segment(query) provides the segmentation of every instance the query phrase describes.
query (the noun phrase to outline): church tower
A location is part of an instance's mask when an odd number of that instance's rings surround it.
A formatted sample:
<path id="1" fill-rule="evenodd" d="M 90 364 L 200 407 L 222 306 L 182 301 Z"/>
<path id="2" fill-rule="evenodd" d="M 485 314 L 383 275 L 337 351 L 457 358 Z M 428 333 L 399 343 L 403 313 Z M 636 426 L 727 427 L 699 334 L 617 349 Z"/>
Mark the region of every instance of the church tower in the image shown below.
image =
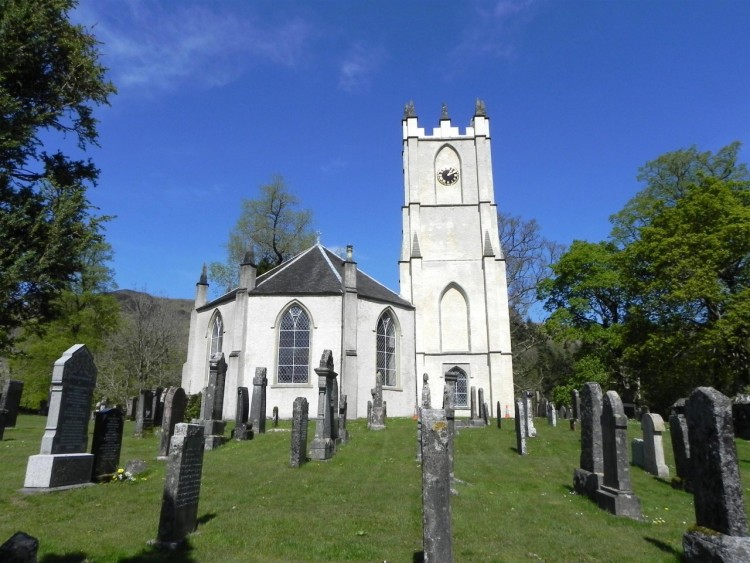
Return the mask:
<path id="1" fill-rule="evenodd" d="M 468 414 L 471 387 L 482 388 L 492 415 L 501 416 L 513 411 L 513 377 L 505 260 L 500 247 L 492 172 L 489 121 L 482 102 L 477 100 L 475 115 L 464 133 L 452 126 L 447 107 L 443 107 L 438 127 L 429 135 L 419 126 L 413 103 L 406 105 L 403 122 L 403 150 L 404 196 L 401 257 L 399 262 L 401 295 L 416 307 L 415 328 L 416 374 L 429 373 L 433 396 L 441 397 L 446 372 L 459 373 L 456 385 L 456 407 L 460 415 Z M 501 406 L 502 413 L 495 413 L 497 401 Z"/>

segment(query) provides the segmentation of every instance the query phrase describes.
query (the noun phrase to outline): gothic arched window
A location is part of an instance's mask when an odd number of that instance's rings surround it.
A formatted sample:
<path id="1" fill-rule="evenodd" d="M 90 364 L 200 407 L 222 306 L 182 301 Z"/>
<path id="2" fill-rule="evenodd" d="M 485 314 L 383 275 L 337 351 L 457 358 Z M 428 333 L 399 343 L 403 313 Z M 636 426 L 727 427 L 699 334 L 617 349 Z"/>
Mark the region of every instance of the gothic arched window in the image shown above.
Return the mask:
<path id="1" fill-rule="evenodd" d="M 221 314 L 217 312 L 214 319 L 211 332 L 210 349 L 210 355 L 221 352 L 223 345 L 223 336 L 224 332 L 223 321 Z"/>
<path id="2" fill-rule="evenodd" d="M 378 321 L 376 333 L 376 370 L 382 373 L 383 377 L 383 384 L 387 386 L 397 386 L 397 359 L 395 322 L 390 312 L 386 311 L 380 317 Z"/>
<path id="3" fill-rule="evenodd" d="M 454 398 L 454 407 L 459 408 L 463 408 L 468 407 L 468 384 L 467 375 L 464 370 L 457 368 L 452 368 L 458 371 L 458 375 L 456 380 Z"/>
<path id="4" fill-rule="evenodd" d="M 277 383 L 300 384 L 308 383 L 310 340 L 310 322 L 307 314 L 302 307 L 294 303 L 284 312 L 279 325 Z"/>

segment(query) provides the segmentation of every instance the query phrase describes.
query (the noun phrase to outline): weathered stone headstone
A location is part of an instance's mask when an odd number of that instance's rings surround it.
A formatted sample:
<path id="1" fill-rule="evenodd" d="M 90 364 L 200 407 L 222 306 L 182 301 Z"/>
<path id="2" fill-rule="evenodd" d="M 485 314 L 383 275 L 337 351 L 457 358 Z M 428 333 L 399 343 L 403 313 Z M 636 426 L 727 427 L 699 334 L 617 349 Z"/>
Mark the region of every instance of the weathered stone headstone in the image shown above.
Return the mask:
<path id="1" fill-rule="evenodd" d="M 253 438 L 252 423 L 248 423 L 249 411 L 249 391 L 247 387 L 238 387 L 237 392 L 237 401 L 235 415 L 235 426 L 232 433 L 232 437 L 236 440 L 248 440 Z"/>
<path id="2" fill-rule="evenodd" d="M 455 481 L 454 468 L 454 448 L 455 426 L 455 411 L 454 407 L 455 401 L 455 380 L 450 381 L 450 371 L 445 374 L 445 381 L 443 399 L 443 408 L 445 415 L 448 428 L 448 450 L 451 484 Z"/>
<path id="3" fill-rule="evenodd" d="M 642 438 L 633 438 L 631 442 L 631 463 L 635 466 L 642 468 L 645 468 L 644 455 L 644 442 Z"/>
<path id="4" fill-rule="evenodd" d="M 576 420 L 580 420 L 581 414 L 581 406 L 580 395 L 579 390 L 575 389 L 571 391 L 572 413 L 572 419 Z"/>
<path id="5" fill-rule="evenodd" d="M 279 420 L 279 411 L 278 406 L 274 406 L 272 410 L 272 420 L 273 428 L 278 428 Z"/>
<path id="6" fill-rule="evenodd" d="M 124 424 L 123 412 L 116 408 L 98 411 L 95 416 L 95 420 L 91 452 L 94 457 L 92 480 L 97 481 L 109 480 L 113 474 L 117 471 L 119 464 Z"/>
<path id="7" fill-rule="evenodd" d="M 627 420 L 620 397 L 615 391 L 608 391 L 603 398 L 601 421 L 602 429 L 602 449 L 604 460 L 604 474 L 603 483 L 597 492 L 597 500 L 599 507 L 618 516 L 625 516 L 638 520 L 642 519 L 640 500 L 632 491 L 628 458 L 627 429 Z"/>
<path id="8" fill-rule="evenodd" d="M 342 444 L 348 443 L 348 431 L 346 426 L 347 420 L 347 395 L 343 394 L 340 399 L 339 406 L 338 427 L 337 440 Z"/>
<path id="9" fill-rule="evenodd" d="M 431 396 L 429 384 L 429 377 L 427 373 L 423 373 L 422 399 L 421 404 L 417 409 L 417 449 L 416 458 L 417 462 L 421 462 L 422 426 L 422 419 L 421 412 L 423 408 L 431 408 Z"/>
<path id="10" fill-rule="evenodd" d="M 167 459 L 172 438 L 176 424 L 183 422 L 187 405 L 187 397 L 185 391 L 180 387 L 169 387 L 164 397 L 160 442 L 158 454 L 158 459 Z"/>
<path id="11" fill-rule="evenodd" d="M 68 349 L 55 363 L 53 369 L 50 408 L 45 431 L 41 444 L 40 454 L 29 457 L 24 486 L 28 488 L 51 488 L 84 484 L 91 481 L 94 455 L 87 453 L 88 437 L 88 427 L 93 393 L 96 383 L 97 370 L 91 354 L 85 345 L 77 344 Z"/>
<path id="12" fill-rule="evenodd" d="M 522 397 L 524 401 L 524 418 L 526 426 L 526 437 L 531 438 L 536 437 L 536 429 L 534 423 L 532 399 L 533 395 L 532 391 L 522 391 Z"/>
<path id="13" fill-rule="evenodd" d="M 601 485 L 604 469 L 602 447 L 602 428 L 601 423 L 602 401 L 602 391 L 598 383 L 585 383 L 580 392 L 581 404 L 581 443 L 580 466 L 574 470 L 574 490 L 580 494 L 585 494 L 594 500 L 597 491 Z"/>
<path id="14" fill-rule="evenodd" d="M 559 409 L 558 414 L 560 419 L 563 420 L 568 418 L 568 410 L 566 406 L 562 405 Z"/>
<path id="15" fill-rule="evenodd" d="M 11 380 L 7 380 L 4 385 L 0 399 L 0 409 L 4 409 L 8 411 L 6 417 L 6 428 L 11 428 L 16 426 L 17 419 L 24 383 L 21 381 Z"/>
<path id="16" fill-rule="evenodd" d="M 470 418 L 473 420 L 478 419 L 477 395 L 477 391 L 475 386 L 470 386 Z"/>
<path id="17" fill-rule="evenodd" d="M 4 543 L 0 547 L 0 561 L 7 563 L 37 563 L 37 555 L 39 544 L 39 540 L 19 530 Z"/>
<path id="18" fill-rule="evenodd" d="M 423 541 L 424 559 L 425 563 L 442 562 L 449 562 L 453 561 L 452 538 L 450 472 L 449 450 L 450 434 L 444 410 L 424 408 L 422 412 L 423 427 L 422 438 L 422 493 L 423 515 Z"/>
<path id="19" fill-rule="evenodd" d="M 204 426 L 196 424 L 178 423 L 175 428 L 170 447 L 157 539 L 155 543 L 160 546 L 175 548 L 183 542 L 187 535 L 195 531 L 197 524 L 197 516 L 205 445 L 204 440 Z"/>
<path id="20" fill-rule="evenodd" d="M 515 402 L 515 424 L 517 451 L 518 455 L 527 455 L 526 435 L 525 408 L 525 399 L 520 399 Z"/>
<path id="21" fill-rule="evenodd" d="M 549 426 L 553 427 L 557 427 L 557 412 L 555 409 L 555 405 L 551 402 L 547 402 L 547 411 L 546 415 Z"/>
<path id="22" fill-rule="evenodd" d="M 297 397 L 293 404 L 291 440 L 290 463 L 291 467 L 297 468 L 304 464 L 307 460 L 308 412 L 309 408 L 307 399 L 303 397 Z"/>
<path id="23" fill-rule="evenodd" d="M 677 479 L 674 481 L 674 485 L 687 491 L 692 492 L 691 474 L 691 460 L 689 440 L 689 436 L 686 418 L 684 414 L 673 413 L 669 418 L 670 432 Z"/>
<path id="24" fill-rule="evenodd" d="M 490 423 L 490 417 L 488 404 L 484 401 L 482 404 L 482 421 L 484 426 L 488 426 Z"/>
<path id="25" fill-rule="evenodd" d="M 642 416 L 641 423 L 643 434 L 644 456 L 644 469 L 649 473 L 664 479 L 669 479 L 669 469 L 665 463 L 662 437 L 664 430 L 664 423 L 662 418 L 659 414 L 653 413 L 647 413 Z"/>
<path id="26" fill-rule="evenodd" d="M 368 422 L 368 428 L 372 430 L 381 430 L 385 429 L 385 409 L 384 409 L 382 393 L 383 379 L 382 373 L 378 371 L 376 374 L 376 383 L 375 388 L 371 389 L 372 399 L 372 406 Z"/>
<path id="27" fill-rule="evenodd" d="M 689 436 L 694 503 L 697 528 L 683 535 L 684 560 L 689 562 L 716 561 L 750 561 L 750 541 L 743 497 L 743 487 L 740 478 L 734 436 L 731 405 L 730 399 L 711 387 L 699 387 L 693 391 L 686 404 L 686 414 Z"/>
<path id="28" fill-rule="evenodd" d="M 251 407 L 250 412 L 250 418 L 255 432 L 259 434 L 264 434 L 266 429 L 266 393 L 267 379 L 266 375 L 267 371 L 265 367 L 257 367 L 255 373 L 253 380 L 253 390 Z"/>
<path id="29" fill-rule="evenodd" d="M 140 438 L 153 430 L 153 392 L 150 390 L 141 390 L 137 401 L 136 420 L 134 436 Z"/>
<path id="30" fill-rule="evenodd" d="M 318 379 L 318 409 L 316 425 L 316 432 L 311 446 L 310 455 L 311 459 L 320 460 L 330 459 L 335 454 L 335 443 L 332 430 L 333 418 L 331 395 L 332 395 L 332 380 L 338 375 L 334 370 L 334 364 L 331 350 L 324 350 L 320 362 L 320 367 L 315 369 Z"/>
<path id="31" fill-rule="evenodd" d="M 207 450 L 212 450 L 218 448 L 226 442 L 225 431 L 226 423 L 223 419 L 223 412 L 224 392 L 227 364 L 223 353 L 219 352 L 212 355 L 209 361 L 209 373 L 208 384 L 203 392 L 201 404 L 201 419 L 191 421 L 197 424 L 201 424 L 204 428 L 204 434 L 203 441 Z"/>

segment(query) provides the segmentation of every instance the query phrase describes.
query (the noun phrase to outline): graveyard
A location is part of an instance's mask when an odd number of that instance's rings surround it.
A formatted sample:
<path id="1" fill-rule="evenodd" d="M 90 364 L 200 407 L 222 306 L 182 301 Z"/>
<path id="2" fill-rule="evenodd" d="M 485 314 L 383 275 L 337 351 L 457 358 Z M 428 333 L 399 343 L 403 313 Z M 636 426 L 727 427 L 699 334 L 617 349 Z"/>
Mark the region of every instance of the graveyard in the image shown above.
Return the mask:
<path id="1" fill-rule="evenodd" d="M 416 460 L 416 422 L 410 418 L 388 419 L 386 430 L 370 431 L 364 418 L 348 422 L 349 442 L 337 448 L 335 458 L 289 467 L 290 421 L 281 420 L 277 429 L 269 423 L 266 433 L 247 441 L 230 440 L 217 450 L 205 451 L 196 531 L 178 551 L 161 551 L 147 543 L 156 538 L 167 462 L 156 460 L 161 436 L 157 432 L 134 438 L 134 421 L 125 421 L 119 467 L 131 460 L 145 461 L 145 471 L 132 480 L 108 482 L 75 489 L 30 495 L 21 493 L 28 457 L 38 453 L 46 417 L 20 414 L 15 428 L 7 428 L 1 446 L 0 536 L 4 541 L 20 529 L 40 540 L 39 562 L 123 561 L 413 561 L 422 549 L 421 469 Z M 643 521 L 617 517 L 602 510 L 584 495 L 574 493 L 572 477 L 581 451 L 579 430 L 571 431 L 566 420 L 552 428 L 544 418 L 536 418 L 537 436 L 527 442 L 528 455 L 518 456 L 513 419 L 504 419 L 500 429 L 492 419 L 490 426 L 460 429 L 455 441 L 456 495 L 451 497 L 453 549 L 455 561 L 679 561 L 683 535 L 695 522 L 692 495 L 631 465 L 632 490 L 640 497 Z M 735 440 L 747 511 L 750 468 L 750 442 Z M 664 433 L 664 451 L 671 474 L 676 474 L 669 433 Z M 641 426 L 631 419 L 628 424 L 628 439 L 641 437 Z M 309 436 L 315 435 L 315 415 L 311 415 Z"/>

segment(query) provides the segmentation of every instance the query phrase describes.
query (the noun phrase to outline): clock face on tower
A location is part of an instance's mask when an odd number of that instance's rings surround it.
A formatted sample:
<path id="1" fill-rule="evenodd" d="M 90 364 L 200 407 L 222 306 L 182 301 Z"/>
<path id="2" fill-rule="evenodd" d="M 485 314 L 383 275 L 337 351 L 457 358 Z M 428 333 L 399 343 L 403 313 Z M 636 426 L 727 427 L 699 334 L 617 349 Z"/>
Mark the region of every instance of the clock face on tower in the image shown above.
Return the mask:
<path id="1" fill-rule="evenodd" d="M 438 181 L 442 184 L 448 186 L 455 184 L 459 178 L 459 173 L 457 169 L 453 167 L 446 167 L 438 171 L 437 176 Z"/>

